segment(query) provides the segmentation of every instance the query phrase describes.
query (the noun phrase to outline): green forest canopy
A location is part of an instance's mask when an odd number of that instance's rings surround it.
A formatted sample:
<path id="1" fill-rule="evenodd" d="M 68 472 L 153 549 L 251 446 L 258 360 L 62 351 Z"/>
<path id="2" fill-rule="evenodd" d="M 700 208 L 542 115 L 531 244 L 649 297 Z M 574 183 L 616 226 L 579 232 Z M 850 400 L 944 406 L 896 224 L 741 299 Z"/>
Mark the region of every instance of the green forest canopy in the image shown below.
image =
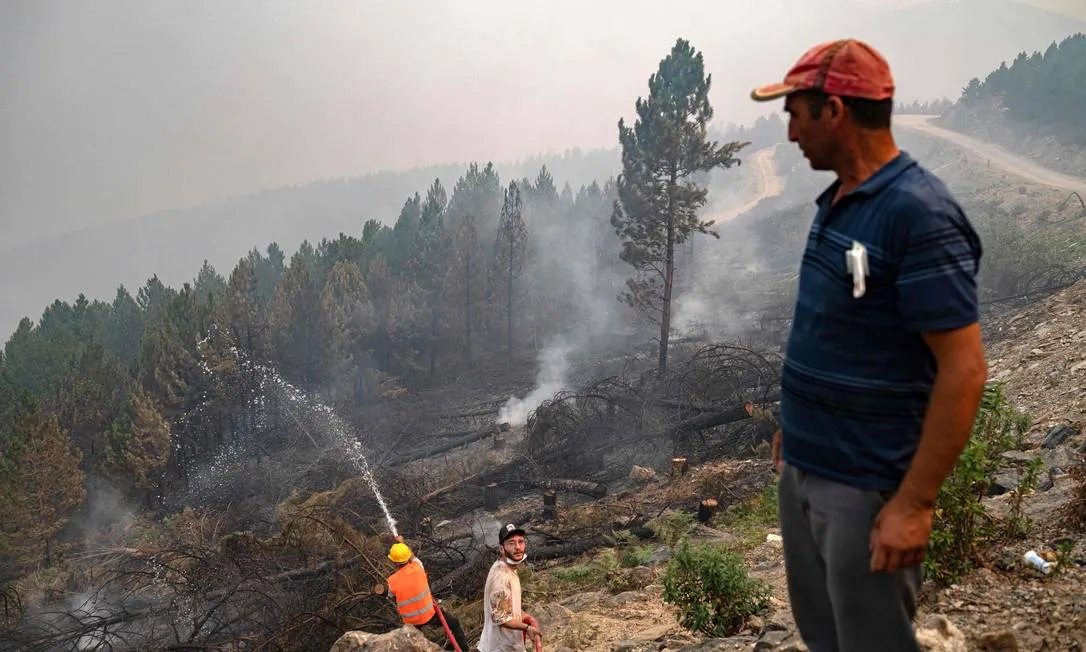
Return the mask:
<path id="1" fill-rule="evenodd" d="M 1086 142 L 1086 65 L 1086 35 L 1078 33 L 1058 43 L 1054 42 L 1043 53 L 1036 51 L 1031 55 L 1021 51 L 1009 66 L 1004 62 L 982 80 L 973 77 L 963 90 L 959 101 L 962 106 L 974 106 L 987 101 L 998 101 L 1012 120 L 1036 128 L 1042 128 L 1073 137 L 1078 145 Z"/>

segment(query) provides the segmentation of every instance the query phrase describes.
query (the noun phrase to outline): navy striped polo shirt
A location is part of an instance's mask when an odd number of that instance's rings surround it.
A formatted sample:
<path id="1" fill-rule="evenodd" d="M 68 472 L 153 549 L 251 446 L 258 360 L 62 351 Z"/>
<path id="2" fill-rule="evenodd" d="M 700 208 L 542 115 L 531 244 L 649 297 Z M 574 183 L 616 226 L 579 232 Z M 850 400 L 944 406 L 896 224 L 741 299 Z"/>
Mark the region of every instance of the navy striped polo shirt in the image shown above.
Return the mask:
<path id="1" fill-rule="evenodd" d="M 902 152 L 857 188 L 830 206 L 840 182 L 836 181 L 815 201 L 818 207 L 802 259 L 795 312 L 782 373 L 781 420 L 783 457 L 789 465 L 864 490 L 896 490 L 915 453 L 936 370 L 934 359 L 920 333 L 964 327 L 978 320 L 977 276 L 982 250 L 980 240 L 963 211 L 942 181 L 917 163 L 908 153 Z M 846 253 L 857 241 L 867 250 L 868 267 L 865 294 L 854 299 L 852 274 L 847 270 Z"/>

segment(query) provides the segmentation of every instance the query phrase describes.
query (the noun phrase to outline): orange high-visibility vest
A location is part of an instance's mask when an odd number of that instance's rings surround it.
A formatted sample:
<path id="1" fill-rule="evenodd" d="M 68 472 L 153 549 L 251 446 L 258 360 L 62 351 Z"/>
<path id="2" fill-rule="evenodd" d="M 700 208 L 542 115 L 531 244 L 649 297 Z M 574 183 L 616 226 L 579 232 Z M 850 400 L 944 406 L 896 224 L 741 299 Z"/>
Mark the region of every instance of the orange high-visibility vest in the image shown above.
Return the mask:
<path id="1" fill-rule="evenodd" d="M 435 612 L 435 606 L 430 590 L 426 573 L 421 565 L 413 561 L 406 564 L 387 579 L 390 591 L 394 594 L 400 616 L 406 624 L 419 625 L 427 623 L 433 616 Z"/>

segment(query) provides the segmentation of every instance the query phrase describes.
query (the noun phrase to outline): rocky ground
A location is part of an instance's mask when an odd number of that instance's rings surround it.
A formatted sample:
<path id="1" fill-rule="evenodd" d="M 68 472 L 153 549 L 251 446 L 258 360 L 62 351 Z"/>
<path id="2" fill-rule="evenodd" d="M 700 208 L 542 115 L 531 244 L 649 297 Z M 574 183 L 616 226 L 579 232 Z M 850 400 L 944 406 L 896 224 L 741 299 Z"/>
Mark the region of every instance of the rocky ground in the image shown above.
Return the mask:
<path id="1" fill-rule="evenodd" d="M 1053 295 L 1028 308 L 994 321 L 985 327 L 994 341 L 988 347 L 990 379 L 1005 382 L 1008 394 L 1019 408 L 1029 413 L 1034 421 L 1033 435 L 1035 439 L 1059 424 L 1076 424 L 1079 429 L 1086 420 L 1086 310 L 1086 279 L 1065 290 Z"/>

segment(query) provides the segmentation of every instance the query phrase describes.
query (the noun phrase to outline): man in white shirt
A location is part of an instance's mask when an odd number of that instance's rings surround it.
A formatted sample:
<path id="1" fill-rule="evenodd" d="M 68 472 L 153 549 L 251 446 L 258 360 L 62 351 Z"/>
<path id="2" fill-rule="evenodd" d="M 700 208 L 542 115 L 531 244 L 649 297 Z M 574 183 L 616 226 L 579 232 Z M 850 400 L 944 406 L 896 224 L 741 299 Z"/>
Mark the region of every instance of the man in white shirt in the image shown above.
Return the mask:
<path id="1" fill-rule="evenodd" d="M 500 556 L 490 568 L 485 585 L 483 602 L 484 616 L 483 630 L 478 645 L 479 652 L 525 652 L 525 638 L 531 638 L 537 649 L 541 649 L 541 632 L 535 620 L 523 613 L 521 602 L 521 587 L 517 567 L 526 560 L 526 540 L 524 530 L 510 523 L 503 526 L 499 533 Z"/>

